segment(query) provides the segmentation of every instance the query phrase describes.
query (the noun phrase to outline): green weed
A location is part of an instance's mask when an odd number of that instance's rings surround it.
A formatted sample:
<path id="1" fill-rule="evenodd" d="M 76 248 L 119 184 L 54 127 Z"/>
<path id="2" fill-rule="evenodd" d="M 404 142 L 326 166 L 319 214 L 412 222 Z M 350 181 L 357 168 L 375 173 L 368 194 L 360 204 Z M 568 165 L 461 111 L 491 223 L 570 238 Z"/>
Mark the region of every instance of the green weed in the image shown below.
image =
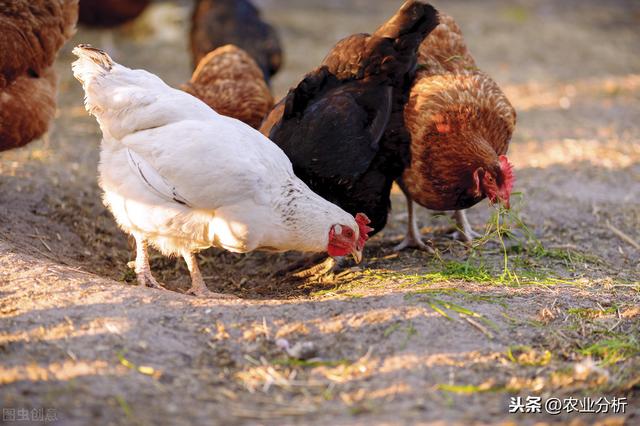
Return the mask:
<path id="1" fill-rule="evenodd" d="M 470 394 L 492 392 L 502 392 L 507 390 L 504 386 L 496 386 L 484 384 L 482 385 L 463 385 L 441 384 L 436 385 L 436 389 L 448 392 L 462 394 Z"/>
<path id="2" fill-rule="evenodd" d="M 603 340 L 595 343 L 579 351 L 583 355 L 590 356 L 599 359 L 605 365 L 611 365 L 640 354 L 640 343 L 635 335 L 619 335 L 618 336 Z"/>
<path id="3" fill-rule="evenodd" d="M 529 346 L 515 345 L 517 346 L 510 346 L 507 350 L 506 355 L 509 360 L 514 363 L 525 366 L 542 366 L 546 365 L 551 361 L 552 355 L 550 351 L 546 350 L 542 351 L 538 351 Z"/>
<path id="4" fill-rule="evenodd" d="M 617 313 L 617 309 L 616 305 L 611 307 L 602 309 L 588 308 L 572 308 L 568 309 L 568 313 L 582 319 L 595 319 L 604 316 Z"/>

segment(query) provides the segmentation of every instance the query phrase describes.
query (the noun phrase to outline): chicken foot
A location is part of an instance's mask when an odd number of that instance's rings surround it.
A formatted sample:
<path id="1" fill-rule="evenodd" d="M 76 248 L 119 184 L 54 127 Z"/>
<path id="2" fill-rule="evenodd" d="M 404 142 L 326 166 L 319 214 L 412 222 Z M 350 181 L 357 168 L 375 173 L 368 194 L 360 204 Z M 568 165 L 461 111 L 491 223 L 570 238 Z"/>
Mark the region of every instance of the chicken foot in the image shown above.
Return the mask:
<path id="1" fill-rule="evenodd" d="M 327 257 L 325 260 L 309 268 L 294 273 L 293 276 L 297 278 L 303 278 L 308 280 L 326 282 L 332 282 L 337 276 L 342 274 L 348 262 L 347 257 Z"/>
<path id="2" fill-rule="evenodd" d="M 403 190 L 406 198 L 407 204 L 408 220 L 407 233 L 403 241 L 394 247 L 394 251 L 400 251 L 406 248 L 417 248 L 433 254 L 434 250 L 422 240 L 421 234 L 419 229 L 414 211 L 414 203 L 408 194 Z"/>
<path id="3" fill-rule="evenodd" d="M 134 236 L 136 243 L 136 258 L 134 263 L 134 267 L 139 285 L 158 289 L 164 289 L 152 275 L 149 263 L 148 250 L 148 245 L 143 235 L 136 233 L 132 235 Z"/>
<path id="4" fill-rule="evenodd" d="M 325 282 L 332 281 L 336 276 L 341 274 L 348 263 L 348 259 L 345 257 L 331 258 L 325 253 L 318 253 L 306 257 L 296 262 L 291 265 L 276 272 L 272 275 L 282 276 L 287 275 L 293 276 L 294 278 L 315 281 L 321 281 Z"/>
<path id="5" fill-rule="evenodd" d="M 314 265 L 319 262 L 324 261 L 327 257 L 327 253 L 313 253 L 315 254 L 308 255 L 284 268 L 281 269 L 273 273 L 272 276 L 285 276 L 294 273 L 303 269 L 310 265 Z"/>
<path id="6" fill-rule="evenodd" d="M 207 298 L 228 299 L 235 299 L 235 296 L 212 292 L 207 287 L 197 264 L 195 253 L 189 252 L 184 252 L 182 255 L 187 265 L 191 276 L 192 284 L 190 288 L 186 293 L 194 296 Z"/>
<path id="7" fill-rule="evenodd" d="M 463 241 L 467 243 L 471 243 L 476 238 L 482 237 L 481 235 L 473 230 L 467 218 L 465 210 L 457 210 L 452 214 L 452 218 L 456 220 L 457 230 L 453 233 L 452 238 Z"/>

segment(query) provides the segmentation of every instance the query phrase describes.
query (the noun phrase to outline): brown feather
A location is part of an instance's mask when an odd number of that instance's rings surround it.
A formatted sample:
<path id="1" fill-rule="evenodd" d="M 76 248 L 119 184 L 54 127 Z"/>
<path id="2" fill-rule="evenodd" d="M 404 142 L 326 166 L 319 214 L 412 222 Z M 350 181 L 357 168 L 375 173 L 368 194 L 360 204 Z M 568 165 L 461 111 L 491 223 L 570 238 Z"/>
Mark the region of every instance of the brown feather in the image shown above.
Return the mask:
<path id="1" fill-rule="evenodd" d="M 74 34 L 78 13 L 78 0 L 0 0 L 0 151 L 24 145 L 46 132 L 50 121 L 55 114 L 56 76 L 52 66 L 58 51 L 69 37 Z"/>
<path id="2" fill-rule="evenodd" d="M 0 89 L 4 88 L 13 80 L 26 73 L 36 76 L 42 75 L 45 69 L 52 65 L 58 51 L 67 39 L 73 35 L 78 14 L 78 0 L 0 0 Z"/>
<path id="3" fill-rule="evenodd" d="M 474 192 L 473 172 L 480 167 L 499 175 L 498 155 L 506 154 L 515 125 L 516 112 L 496 83 L 486 74 L 477 70 L 474 61 L 467 48 L 459 28 L 451 17 L 440 13 L 440 24 L 422 43 L 419 50 L 420 69 L 416 76 L 404 112 L 405 125 L 411 134 L 411 162 L 402 175 L 403 187 L 417 203 L 434 210 L 454 210 L 468 208 L 485 197 Z"/>
<path id="4" fill-rule="evenodd" d="M 47 131 L 50 120 L 54 117 L 56 106 L 55 100 L 56 96 L 56 75 L 52 67 L 43 70 L 42 76 L 37 78 L 26 75 L 20 76 L 0 92 L 0 151 L 20 147 L 41 136 Z"/>
<path id="5" fill-rule="evenodd" d="M 194 72 L 190 81 L 182 86 L 183 90 L 199 98 L 218 113 L 236 118 L 255 128 L 259 126 L 262 120 L 273 105 L 273 98 L 263 76 L 262 72 L 255 61 L 244 50 L 232 45 L 226 45 L 211 52 L 202 59 Z"/>

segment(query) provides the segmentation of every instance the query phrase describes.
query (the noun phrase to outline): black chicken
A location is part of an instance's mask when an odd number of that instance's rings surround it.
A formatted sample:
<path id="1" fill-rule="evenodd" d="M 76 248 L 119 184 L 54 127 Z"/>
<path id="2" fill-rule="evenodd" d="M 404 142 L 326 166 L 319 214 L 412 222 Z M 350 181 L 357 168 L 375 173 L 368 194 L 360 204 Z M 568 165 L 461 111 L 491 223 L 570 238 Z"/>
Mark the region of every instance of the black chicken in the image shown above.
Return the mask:
<path id="1" fill-rule="evenodd" d="M 190 37 L 191 48 L 194 67 L 208 53 L 217 48 L 228 44 L 232 44 L 246 51 L 257 63 L 263 72 L 266 82 L 280 69 L 282 61 L 282 51 L 278 35 L 272 26 L 261 19 L 259 10 L 248 0 L 198 0 L 192 16 L 192 25 Z"/>
<path id="2" fill-rule="evenodd" d="M 374 233 L 380 231 L 386 224 L 390 203 L 389 195 L 393 181 L 398 178 L 409 161 L 410 136 L 404 127 L 403 108 L 416 68 L 416 52 L 421 42 L 438 24 L 437 11 L 430 5 L 414 0 L 409 0 L 382 26 L 372 35 L 364 34 L 353 35 L 338 42 L 324 60 L 321 66 L 310 73 L 276 105 L 261 127 L 261 131 L 282 148 L 292 161 L 295 173 L 321 196 L 351 213 L 363 212 L 370 218 Z"/>

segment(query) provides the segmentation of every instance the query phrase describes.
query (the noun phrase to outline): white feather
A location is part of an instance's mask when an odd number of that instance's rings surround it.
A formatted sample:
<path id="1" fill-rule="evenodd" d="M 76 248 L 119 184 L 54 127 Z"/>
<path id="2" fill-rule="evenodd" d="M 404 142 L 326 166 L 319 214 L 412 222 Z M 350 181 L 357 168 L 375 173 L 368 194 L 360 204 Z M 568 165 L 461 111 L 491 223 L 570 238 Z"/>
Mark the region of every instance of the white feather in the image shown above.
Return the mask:
<path id="1" fill-rule="evenodd" d="M 141 157 L 132 150 L 127 148 L 126 151 L 130 166 L 138 176 L 149 188 L 151 190 L 166 200 L 170 201 L 174 201 L 192 208 L 192 205 L 183 197 L 177 192 L 176 188 L 164 179 L 145 159 Z"/>
<path id="2" fill-rule="evenodd" d="M 140 232 L 165 253 L 170 254 L 216 245 L 239 253 L 261 248 L 276 250 L 325 251 L 327 247 L 329 229 L 336 224 L 350 227 L 357 233 L 358 227 L 352 216 L 314 193 L 294 175 L 291 163 L 281 149 L 257 131 L 237 120 L 220 115 L 192 96 L 169 87 L 157 77 L 145 71 L 129 69 L 114 63 L 108 69 L 96 64 L 79 49 L 79 59 L 73 65 L 74 73 L 85 89 L 87 110 L 96 116 L 103 133 L 99 170 L 100 184 L 105 192 L 104 199 L 122 228 L 129 232 Z"/>

